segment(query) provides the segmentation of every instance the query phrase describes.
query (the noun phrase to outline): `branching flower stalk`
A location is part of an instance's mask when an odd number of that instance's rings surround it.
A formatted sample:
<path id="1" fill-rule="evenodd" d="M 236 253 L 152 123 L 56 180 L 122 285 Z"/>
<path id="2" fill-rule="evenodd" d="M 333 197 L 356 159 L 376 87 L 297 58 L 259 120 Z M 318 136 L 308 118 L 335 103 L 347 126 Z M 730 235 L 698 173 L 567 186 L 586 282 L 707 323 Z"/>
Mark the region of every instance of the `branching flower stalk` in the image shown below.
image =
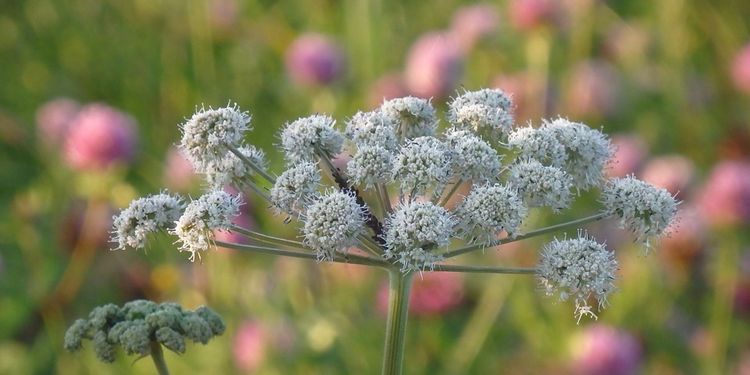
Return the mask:
<path id="1" fill-rule="evenodd" d="M 163 230 L 177 236 L 181 251 L 190 251 L 192 260 L 216 246 L 250 252 L 330 262 L 358 264 L 386 269 L 391 282 L 382 374 L 402 373 L 410 287 L 415 274 L 426 272 L 463 272 L 537 275 L 544 292 L 562 300 L 573 299 L 576 317 L 595 316 L 589 301 L 594 298 L 602 309 L 615 285 L 617 263 L 613 252 L 586 234 L 582 225 L 607 218 L 619 218 L 621 225 L 649 248 L 652 239 L 660 236 L 673 218 L 678 203 L 670 194 L 631 177 L 607 180 L 603 172 L 613 152 L 608 138 L 601 131 L 563 118 L 544 120 L 540 126 L 514 127 L 511 98 L 499 89 L 484 89 L 460 94 L 449 103 L 445 132 L 430 101 L 411 97 L 390 100 L 374 111 L 354 114 L 340 131 L 334 119 L 323 114 L 304 117 L 287 124 L 282 130 L 280 147 L 288 166 L 277 177 L 267 169 L 261 150 L 244 143 L 251 128 L 249 115 L 234 105 L 216 109 L 201 109 L 182 125 L 181 151 L 209 181 L 224 181 L 269 203 L 275 213 L 283 216 L 300 231 L 301 242 L 245 229 L 231 222 L 241 202 L 212 183 L 203 197 L 190 201 L 164 192 L 135 201 L 116 218 L 113 237 L 118 249 L 144 247 L 146 234 Z M 573 228 L 575 236 L 555 238 L 541 249 L 539 266 L 531 268 L 449 264 L 449 260 L 464 254 Z M 526 220 L 530 210 L 564 211 L 582 191 L 600 190 L 603 209 L 593 215 L 538 229 L 526 228 Z M 234 231 L 249 238 L 248 245 L 216 241 L 214 231 Z M 352 156 L 345 168 L 338 169 L 331 160 L 342 152 Z M 461 186 L 469 191 L 461 196 Z"/>

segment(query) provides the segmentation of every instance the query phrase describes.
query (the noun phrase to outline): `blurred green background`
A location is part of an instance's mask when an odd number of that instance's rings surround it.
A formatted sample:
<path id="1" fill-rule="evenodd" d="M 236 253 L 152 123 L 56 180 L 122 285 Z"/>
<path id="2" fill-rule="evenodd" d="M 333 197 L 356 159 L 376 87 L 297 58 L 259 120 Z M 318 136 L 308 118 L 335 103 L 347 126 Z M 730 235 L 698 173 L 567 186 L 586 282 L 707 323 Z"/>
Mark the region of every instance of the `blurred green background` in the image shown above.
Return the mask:
<path id="1" fill-rule="evenodd" d="M 281 171 L 276 134 L 284 123 L 315 112 L 330 113 L 342 123 L 357 111 L 375 108 L 382 98 L 411 93 L 430 96 L 439 111 L 457 90 L 499 86 L 515 95 L 519 124 L 560 115 L 604 129 L 621 146 L 611 174 L 634 173 L 675 190 L 689 214 L 662 248 L 647 256 L 609 222 L 588 229 L 616 249 L 621 266 L 619 289 L 597 321 L 584 320 L 577 326 L 570 305 L 545 298 L 531 277 L 478 275 L 425 276 L 414 288 L 418 297 L 408 329 L 406 368 L 407 374 L 583 373 L 750 374 L 750 162 L 750 1 L 675 1 L 513 0 L 476 4 L 450 0 L 409 2 L 377 0 L 329 1 L 153 0 L 8 0 L 0 2 L 0 374 L 68 374 L 153 373 L 152 363 L 119 355 L 115 365 L 98 363 L 89 345 L 76 354 L 64 353 L 61 340 L 67 325 L 99 304 L 142 298 L 177 301 L 190 308 L 206 303 L 227 319 L 228 331 L 207 345 L 189 345 L 186 355 L 165 354 L 173 373 L 378 374 L 386 319 L 378 302 L 386 274 L 377 270 L 216 251 L 191 264 L 166 235 L 155 239 L 145 252 L 107 250 L 110 218 L 133 198 L 167 188 L 196 197 L 202 183 L 190 177 L 169 149 L 179 140 L 179 124 L 200 105 L 221 106 L 233 101 L 252 113 L 255 128 L 249 141 L 267 151 L 273 170 Z M 102 102 L 130 116 L 137 127 L 130 156 L 103 168 L 71 163 L 71 143 L 69 133 L 45 129 L 44 105 L 64 97 L 72 107 Z M 533 265 L 545 238 L 468 257 L 472 263 Z M 248 202 L 246 222 L 274 235 L 294 236 L 294 225 L 283 225 L 264 204 Z M 291 58 L 293 42 L 306 33 L 325 34 L 328 49 L 316 57 Z M 561 217 L 539 217 L 537 225 L 587 215 L 597 209 L 593 198 Z M 420 50 L 415 44 L 431 32 L 443 32 L 441 42 Z"/>

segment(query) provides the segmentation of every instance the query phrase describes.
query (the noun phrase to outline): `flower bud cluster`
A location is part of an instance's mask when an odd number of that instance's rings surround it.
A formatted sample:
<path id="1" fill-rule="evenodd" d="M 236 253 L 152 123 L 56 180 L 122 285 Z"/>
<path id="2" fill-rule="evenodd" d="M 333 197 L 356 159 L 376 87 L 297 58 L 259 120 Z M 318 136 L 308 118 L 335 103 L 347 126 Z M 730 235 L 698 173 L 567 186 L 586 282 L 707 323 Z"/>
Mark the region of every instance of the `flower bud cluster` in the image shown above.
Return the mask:
<path id="1" fill-rule="evenodd" d="M 519 161 L 510 167 L 508 180 L 510 185 L 516 188 L 530 207 L 550 207 L 556 212 L 568 207 L 571 203 L 572 199 L 571 191 L 572 183 L 571 177 L 561 169 L 550 166 L 545 166 L 533 159 L 523 161 Z"/>
<path id="2" fill-rule="evenodd" d="M 64 338 L 64 348 L 70 351 L 80 350 L 85 339 L 92 340 L 96 355 L 101 361 L 110 363 L 115 361 L 115 349 L 119 346 L 129 355 L 145 356 L 150 354 L 152 344 L 159 344 L 177 353 L 183 354 L 186 349 L 186 340 L 205 344 L 213 337 L 223 334 L 225 326 L 220 316 L 207 307 L 202 306 L 193 311 L 187 310 L 175 303 L 157 303 L 145 300 L 137 300 L 126 303 L 121 307 L 111 304 L 94 308 L 87 319 L 77 319 L 67 331 Z"/>
<path id="3" fill-rule="evenodd" d="M 317 164 L 310 162 L 302 162 L 288 169 L 277 178 L 273 187 L 270 192 L 270 201 L 272 205 L 277 211 L 297 216 L 304 210 L 304 206 L 313 198 L 317 191 L 320 184 L 321 178 Z"/>
<path id="4" fill-rule="evenodd" d="M 429 187 L 442 187 L 450 179 L 452 172 L 452 153 L 445 143 L 436 138 L 425 136 L 416 138 L 406 143 L 394 160 L 393 178 L 400 183 L 401 189 L 405 191 L 413 191 L 417 194 L 421 194 Z"/>
<path id="5" fill-rule="evenodd" d="M 433 136 L 438 125 L 438 121 L 435 109 L 428 100 L 409 96 L 411 97 L 398 98 L 385 101 L 380 108 L 383 115 L 392 122 L 396 130 L 396 134 L 402 141 L 419 137 L 428 136 Z"/>
<path id="6" fill-rule="evenodd" d="M 466 181 L 485 182 L 496 180 L 500 173 L 502 156 L 486 142 L 476 135 L 469 131 L 465 130 L 450 129 L 445 133 L 446 142 L 453 152 L 453 163 L 454 173 L 461 179 Z"/>

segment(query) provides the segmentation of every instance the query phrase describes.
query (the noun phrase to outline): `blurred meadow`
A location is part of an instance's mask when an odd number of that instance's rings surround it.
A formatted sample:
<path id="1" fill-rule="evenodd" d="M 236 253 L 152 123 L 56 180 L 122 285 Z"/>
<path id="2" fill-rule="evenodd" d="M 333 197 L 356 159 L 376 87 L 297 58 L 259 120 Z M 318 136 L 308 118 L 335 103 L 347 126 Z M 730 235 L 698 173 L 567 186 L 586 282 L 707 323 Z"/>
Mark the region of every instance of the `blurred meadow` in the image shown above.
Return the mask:
<path id="1" fill-rule="evenodd" d="M 225 318 L 228 330 L 207 345 L 189 345 L 186 355 L 165 354 L 172 373 L 269 374 L 378 374 L 385 327 L 385 272 L 375 269 L 239 253 L 220 249 L 191 264 L 166 235 L 157 236 L 146 251 L 109 251 L 110 218 L 136 197 L 164 189 L 197 197 L 203 187 L 173 146 L 179 139 L 179 125 L 200 106 L 222 106 L 233 101 L 253 115 L 252 142 L 267 152 L 274 172 L 284 163 L 276 146 L 282 124 L 312 113 L 329 113 L 342 123 L 359 110 L 374 109 L 385 98 L 412 95 L 428 97 L 442 113 L 447 99 L 461 91 L 496 86 L 514 95 L 518 125 L 560 115 L 604 130 L 619 148 L 608 172 L 612 177 L 632 174 L 669 190 L 683 200 L 676 228 L 648 256 L 610 220 L 587 226 L 588 231 L 617 251 L 621 277 L 607 310 L 577 325 L 570 305 L 545 297 L 533 276 L 427 273 L 414 286 L 407 338 L 405 374 L 750 374 L 750 1 L 640 0 L 511 0 L 494 2 L 353 0 L 349 1 L 187 0 L 8 0 L 0 2 L 0 374 L 153 374 L 150 359 L 136 361 L 121 354 L 112 366 L 97 361 L 89 344 L 73 355 L 62 350 L 64 329 L 95 306 L 140 298 L 178 302 L 190 308 L 206 303 Z M 540 246 L 553 235 L 467 256 L 479 263 L 534 266 Z M 249 195 L 242 224 L 275 235 L 295 236 L 295 228 Z M 595 195 L 586 194 L 569 214 L 534 216 L 528 229 L 587 215 L 598 209 Z"/>

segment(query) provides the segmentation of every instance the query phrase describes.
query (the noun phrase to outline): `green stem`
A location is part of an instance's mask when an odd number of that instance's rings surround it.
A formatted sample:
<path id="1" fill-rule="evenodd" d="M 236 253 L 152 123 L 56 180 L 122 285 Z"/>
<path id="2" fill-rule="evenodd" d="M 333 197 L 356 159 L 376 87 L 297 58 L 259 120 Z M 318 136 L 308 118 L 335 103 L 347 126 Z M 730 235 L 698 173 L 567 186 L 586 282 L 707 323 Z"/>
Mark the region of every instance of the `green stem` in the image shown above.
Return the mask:
<path id="1" fill-rule="evenodd" d="M 390 205 L 389 196 L 388 198 L 387 188 L 383 185 L 376 183 L 375 185 L 376 193 L 377 197 L 382 209 L 383 213 L 383 218 L 386 218 L 392 209 Z"/>
<path id="2" fill-rule="evenodd" d="M 433 271 L 446 272 L 480 273 L 510 274 L 535 274 L 538 269 L 534 268 L 501 267 L 483 266 L 448 265 L 438 264 L 434 267 Z"/>
<path id="3" fill-rule="evenodd" d="M 477 250 L 494 247 L 500 245 L 518 241 L 529 238 L 557 231 L 564 229 L 597 221 L 610 216 L 612 214 L 606 213 L 601 213 L 571 221 L 542 228 L 520 235 L 502 239 L 488 245 L 486 244 L 480 244 L 472 245 L 452 250 L 442 254 L 445 259 L 451 258 L 463 254 Z"/>
<path id="4" fill-rule="evenodd" d="M 231 243 L 215 240 L 215 245 L 226 248 L 244 251 L 249 251 L 262 254 L 282 256 L 313 260 L 319 260 L 316 254 L 270 247 Z M 336 256 L 330 261 L 339 263 L 358 264 L 372 266 L 384 267 L 391 266 L 387 262 L 369 257 L 352 254 L 348 254 L 344 256 Z"/>
<path id="5" fill-rule="evenodd" d="M 409 303 L 410 291 L 413 279 L 413 273 L 402 274 L 398 269 L 389 269 L 389 303 L 386 332 L 386 337 L 383 360 L 382 375 L 398 375 L 402 374 Z"/>
<path id="6" fill-rule="evenodd" d="M 444 196 L 443 196 L 441 200 L 441 196 L 436 196 L 439 200 L 439 201 L 438 205 L 443 206 L 445 206 L 458 189 L 463 183 L 464 181 L 460 178 L 453 186 L 449 192 Z"/>
<path id="7" fill-rule="evenodd" d="M 225 147 L 236 156 L 246 164 L 252 169 L 265 179 L 272 184 L 276 183 L 275 182 L 275 178 L 269 174 L 259 166 L 257 165 L 238 150 L 235 148 L 225 143 Z"/>
<path id="8" fill-rule="evenodd" d="M 302 242 L 290 240 L 285 239 L 267 235 L 250 230 L 246 229 L 236 225 L 232 225 L 230 229 L 259 242 L 288 246 L 303 249 L 305 249 L 305 246 Z"/>
<path id="9" fill-rule="evenodd" d="M 161 347 L 161 344 L 155 341 L 151 341 L 150 345 L 151 357 L 157 370 L 159 375 L 170 375 L 165 361 L 163 355 L 163 351 Z"/>

